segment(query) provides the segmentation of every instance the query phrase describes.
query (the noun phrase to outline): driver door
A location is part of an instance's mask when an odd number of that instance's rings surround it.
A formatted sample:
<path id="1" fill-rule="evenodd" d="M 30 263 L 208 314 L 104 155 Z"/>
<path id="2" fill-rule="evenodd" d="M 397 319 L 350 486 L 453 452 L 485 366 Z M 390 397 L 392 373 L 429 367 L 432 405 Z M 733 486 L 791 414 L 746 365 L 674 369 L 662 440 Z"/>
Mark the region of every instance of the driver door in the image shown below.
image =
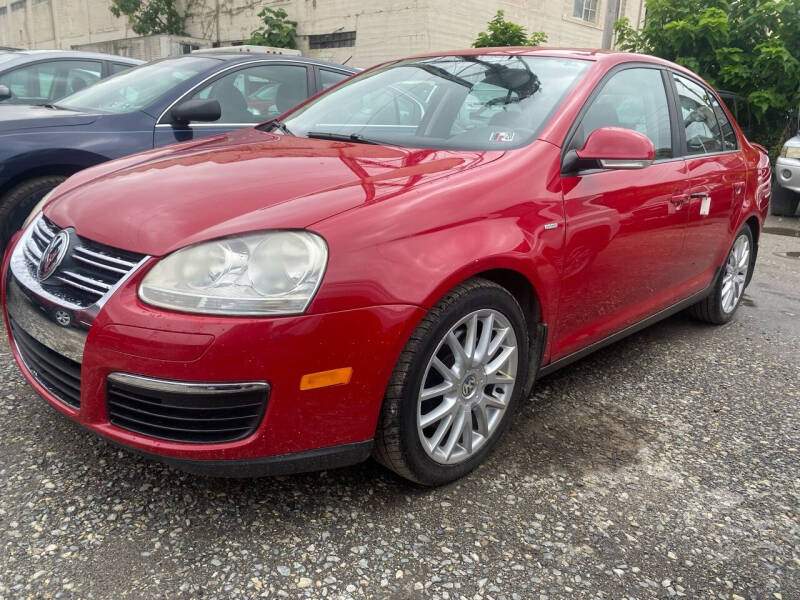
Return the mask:
<path id="1" fill-rule="evenodd" d="M 663 69 L 635 66 L 613 72 L 600 85 L 578 122 L 566 150 L 581 149 L 591 131 L 604 127 L 621 127 L 636 130 L 650 138 L 656 150 L 656 160 L 651 166 L 636 170 L 595 169 L 562 176 L 563 197 L 566 225 L 561 295 L 551 354 L 554 360 L 568 355 L 623 329 L 672 304 L 680 297 L 688 275 L 683 247 L 687 218 L 684 193 L 688 185 L 685 161 L 680 157 L 678 137 L 673 126 L 675 108 L 670 102 Z"/>
<path id="2" fill-rule="evenodd" d="M 221 108 L 221 118 L 213 123 L 192 122 L 186 125 L 173 123 L 168 109 L 162 116 L 155 128 L 154 147 L 191 140 L 253 126 L 276 117 L 309 97 L 313 82 L 311 69 L 303 65 L 280 63 L 273 60 L 254 63 L 232 70 L 228 70 L 209 81 L 205 82 L 182 97 L 176 104 L 191 99 L 217 100 Z"/>

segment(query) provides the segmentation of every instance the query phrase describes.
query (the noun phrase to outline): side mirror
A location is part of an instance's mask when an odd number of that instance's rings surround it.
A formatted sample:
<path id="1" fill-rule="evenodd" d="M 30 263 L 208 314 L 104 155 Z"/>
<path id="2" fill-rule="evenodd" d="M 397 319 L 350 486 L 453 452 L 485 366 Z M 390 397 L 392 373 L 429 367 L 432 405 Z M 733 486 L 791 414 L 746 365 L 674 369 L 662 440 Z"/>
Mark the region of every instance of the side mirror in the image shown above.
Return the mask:
<path id="1" fill-rule="evenodd" d="M 9 87 L 5 85 L 0 85 L 0 101 L 3 101 L 11 98 L 13 95 Z"/>
<path id="2" fill-rule="evenodd" d="M 582 149 L 574 151 L 573 163 L 591 164 L 606 169 L 640 169 L 651 165 L 655 158 L 655 149 L 651 140 L 646 136 L 634 130 L 616 127 L 604 127 L 596 130 L 591 133 Z"/>
<path id="3" fill-rule="evenodd" d="M 173 123 L 181 125 L 185 125 L 193 121 L 206 122 L 213 122 L 219 120 L 221 116 L 221 108 L 220 104 L 217 100 L 203 99 L 192 99 L 180 103 L 171 109 L 170 116 Z"/>

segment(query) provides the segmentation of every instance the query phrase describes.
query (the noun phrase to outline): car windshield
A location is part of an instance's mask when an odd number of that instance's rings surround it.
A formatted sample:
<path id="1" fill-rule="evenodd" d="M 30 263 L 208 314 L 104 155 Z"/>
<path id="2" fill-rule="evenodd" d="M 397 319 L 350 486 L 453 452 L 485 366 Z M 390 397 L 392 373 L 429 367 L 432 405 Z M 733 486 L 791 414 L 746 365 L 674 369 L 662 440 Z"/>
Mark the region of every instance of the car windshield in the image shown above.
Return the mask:
<path id="1" fill-rule="evenodd" d="M 83 110 L 113 113 L 124 113 L 139 110 L 187 80 L 219 64 L 219 60 L 203 57 L 182 57 L 158 61 L 125 71 L 58 101 L 58 107 L 73 110 Z"/>
<path id="2" fill-rule="evenodd" d="M 524 146 L 534 139 L 590 65 L 588 61 L 567 58 L 497 55 L 465 55 L 432 57 L 402 60 L 367 72 L 334 89 L 290 114 L 284 121 L 287 130 L 298 136 L 369 141 L 391 145 L 461 150 L 504 150 Z"/>

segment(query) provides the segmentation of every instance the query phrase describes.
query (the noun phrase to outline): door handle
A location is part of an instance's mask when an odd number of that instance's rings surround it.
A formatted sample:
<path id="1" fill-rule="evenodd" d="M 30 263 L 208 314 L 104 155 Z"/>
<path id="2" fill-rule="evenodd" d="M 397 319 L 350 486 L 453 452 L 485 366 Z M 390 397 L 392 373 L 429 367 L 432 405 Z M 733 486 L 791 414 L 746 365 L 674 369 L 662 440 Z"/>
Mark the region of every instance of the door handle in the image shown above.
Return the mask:
<path id="1" fill-rule="evenodd" d="M 671 204 L 678 209 L 680 208 L 689 201 L 689 197 L 685 194 L 680 195 L 671 196 L 670 200 Z"/>
<path id="2" fill-rule="evenodd" d="M 690 198 L 695 199 L 704 199 L 709 197 L 709 196 L 708 192 L 698 192 L 690 194 Z"/>

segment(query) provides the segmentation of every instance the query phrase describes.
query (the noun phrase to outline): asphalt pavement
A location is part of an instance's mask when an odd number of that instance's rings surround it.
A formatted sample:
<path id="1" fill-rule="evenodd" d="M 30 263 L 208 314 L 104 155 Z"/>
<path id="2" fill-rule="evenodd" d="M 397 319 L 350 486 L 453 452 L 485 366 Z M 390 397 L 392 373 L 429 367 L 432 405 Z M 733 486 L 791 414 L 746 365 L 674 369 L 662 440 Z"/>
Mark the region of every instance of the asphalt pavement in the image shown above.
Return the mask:
<path id="1" fill-rule="evenodd" d="M 800 594 L 800 243 L 793 220 L 767 224 L 777 234 L 763 233 L 756 274 L 736 319 L 723 327 L 704 326 L 681 313 L 540 381 L 532 398 L 521 409 L 505 442 L 487 463 L 463 480 L 440 489 L 419 489 L 371 463 L 336 471 L 256 480 L 217 480 L 183 474 L 115 448 L 67 421 L 30 390 L 14 367 L 6 344 L 0 343 L 0 593 L 0 598 L 157 598 L 508 599 L 611 599 L 688 598 L 797 600 Z"/>

